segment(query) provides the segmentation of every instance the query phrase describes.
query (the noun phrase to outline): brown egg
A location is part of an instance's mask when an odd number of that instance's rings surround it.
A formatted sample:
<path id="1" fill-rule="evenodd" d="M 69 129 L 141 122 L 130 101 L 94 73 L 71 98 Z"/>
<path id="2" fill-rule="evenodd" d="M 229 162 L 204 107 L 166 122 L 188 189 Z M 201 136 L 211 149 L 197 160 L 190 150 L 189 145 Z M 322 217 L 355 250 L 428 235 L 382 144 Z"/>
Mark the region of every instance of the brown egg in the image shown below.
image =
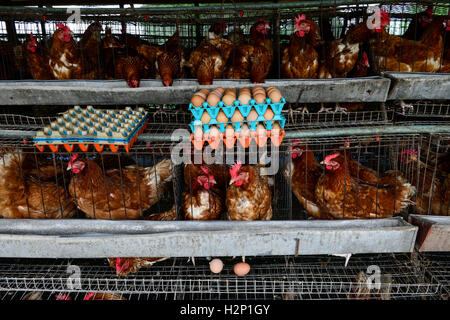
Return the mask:
<path id="1" fill-rule="evenodd" d="M 211 272 L 216 273 L 220 273 L 223 269 L 224 264 L 223 264 L 222 260 L 216 258 L 210 261 L 210 268 Z"/>
<path id="2" fill-rule="evenodd" d="M 256 121 L 258 117 L 258 115 L 257 111 L 253 108 L 252 108 L 247 117 L 246 120 L 251 121 Z"/>
<path id="3" fill-rule="evenodd" d="M 256 86 L 252 88 L 252 92 L 254 92 L 258 90 L 264 90 L 264 88 L 260 86 Z"/>
<path id="4" fill-rule="evenodd" d="M 211 118 L 211 117 L 208 112 L 204 111 L 202 115 L 201 119 L 200 119 L 203 124 L 208 124 L 210 122 Z"/>
<path id="5" fill-rule="evenodd" d="M 270 98 L 272 102 L 277 103 L 281 101 L 282 96 L 280 92 L 276 89 L 272 91 L 271 91 L 269 95 L 269 99 Z"/>
<path id="6" fill-rule="evenodd" d="M 231 121 L 234 122 L 240 122 L 244 120 L 244 118 L 239 110 L 239 109 L 236 108 L 235 113 L 234 111 L 232 118 L 231 116 Z"/>
<path id="7" fill-rule="evenodd" d="M 251 98 L 250 94 L 244 93 L 240 93 L 240 94 L 238 99 L 241 105 L 246 105 L 250 102 Z"/>
<path id="8" fill-rule="evenodd" d="M 216 120 L 220 123 L 225 123 L 229 120 L 228 119 L 225 114 L 222 110 L 220 110 L 216 118 Z"/>
<path id="9" fill-rule="evenodd" d="M 208 96 L 207 101 L 209 105 L 213 107 L 217 106 L 219 101 L 220 101 L 221 97 L 219 97 L 213 90 Z"/>
<path id="10" fill-rule="evenodd" d="M 256 89 L 258 90 L 253 90 L 252 93 L 254 97 L 256 94 L 263 94 L 265 95 L 266 93 L 264 89 Z"/>
<path id="11" fill-rule="evenodd" d="M 208 94 L 209 94 L 209 90 L 207 89 L 202 89 L 198 92 L 200 93 L 203 93 L 205 97 L 205 100 Z"/>
<path id="12" fill-rule="evenodd" d="M 192 97 L 191 102 L 195 107 L 201 107 L 203 103 L 205 100 L 205 99 L 201 97 L 202 96 L 196 94 Z"/>
<path id="13" fill-rule="evenodd" d="M 221 87 L 217 87 L 217 88 L 213 90 L 219 92 L 220 92 L 221 95 L 223 95 L 225 90 Z"/>
<path id="14" fill-rule="evenodd" d="M 233 104 L 236 99 L 236 97 L 230 94 L 227 94 L 227 93 L 223 96 L 222 100 L 224 104 L 229 106 Z"/>
<path id="15" fill-rule="evenodd" d="M 249 88 L 242 88 L 239 90 L 239 94 L 244 93 L 249 93 L 250 95 L 251 92 Z"/>
<path id="16" fill-rule="evenodd" d="M 266 112 L 264 114 L 264 118 L 267 120 L 272 120 L 274 116 L 274 113 L 270 107 L 269 106 L 266 110 Z"/>
<path id="17" fill-rule="evenodd" d="M 236 89 L 232 88 L 227 88 L 224 93 L 224 95 L 227 95 L 228 94 L 233 96 L 236 97 Z"/>
<path id="18" fill-rule="evenodd" d="M 265 94 L 264 94 L 259 93 L 255 95 L 254 98 L 255 102 L 259 104 L 265 103 L 264 102 L 266 98 Z"/>
<path id="19" fill-rule="evenodd" d="M 244 276 L 249 273 L 250 269 L 250 265 L 244 262 L 240 262 L 236 264 L 235 263 L 234 270 L 233 268 L 235 274 L 238 276 Z"/>

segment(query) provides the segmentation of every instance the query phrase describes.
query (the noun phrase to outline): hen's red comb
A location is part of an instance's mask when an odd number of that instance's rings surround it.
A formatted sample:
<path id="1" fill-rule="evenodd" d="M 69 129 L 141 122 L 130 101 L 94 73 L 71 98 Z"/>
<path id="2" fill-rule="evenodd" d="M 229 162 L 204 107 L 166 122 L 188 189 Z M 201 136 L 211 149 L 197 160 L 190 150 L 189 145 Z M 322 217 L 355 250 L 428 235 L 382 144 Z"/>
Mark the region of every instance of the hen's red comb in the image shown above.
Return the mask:
<path id="1" fill-rule="evenodd" d="M 55 296 L 56 300 L 71 300 L 71 298 L 68 294 L 64 293 L 60 293 Z"/>
<path id="2" fill-rule="evenodd" d="M 70 28 L 65 25 L 61 23 L 56 23 L 56 26 L 61 29 L 65 31 L 71 31 Z"/>
<path id="3" fill-rule="evenodd" d="M 301 14 L 301 16 L 299 13 L 298 17 L 295 17 L 295 19 L 296 23 L 294 24 L 298 25 L 301 21 L 306 20 L 306 18 L 305 14 Z"/>
<path id="4" fill-rule="evenodd" d="M 383 10 L 381 10 L 380 13 L 381 22 L 382 26 L 387 25 L 389 24 L 390 20 L 389 13 Z"/>
<path id="5" fill-rule="evenodd" d="M 90 292 L 92 293 L 87 293 L 84 298 L 83 300 L 90 300 L 95 296 L 95 292 Z"/>
<path id="6" fill-rule="evenodd" d="M 325 157 L 325 162 L 328 162 L 332 160 L 333 159 L 338 158 L 336 157 L 340 156 L 340 153 L 335 153 L 330 155 L 329 155 Z"/>
<path id="7" fill-rule="evenodd" d="M 237 175 L 237 174 L 242 166 L 242 163 L 240 161 L 236 161 L 235 163 L 230 170 L 230 173 L 231 177 L 236 177 Z"/>
<path id="8" fill-rule="evenodd" d="M 209 172 L 209 170 L 203 166 L 201 166 L 201 170 L 206 174 L 210 173 Z"/>
<path id="9" fill-rule="evenodd" d="M 79 157 L 78 153 L 74 153 L 71 157 L 70 163 L 71 162 L 72 162 L 78 158 Z"/>

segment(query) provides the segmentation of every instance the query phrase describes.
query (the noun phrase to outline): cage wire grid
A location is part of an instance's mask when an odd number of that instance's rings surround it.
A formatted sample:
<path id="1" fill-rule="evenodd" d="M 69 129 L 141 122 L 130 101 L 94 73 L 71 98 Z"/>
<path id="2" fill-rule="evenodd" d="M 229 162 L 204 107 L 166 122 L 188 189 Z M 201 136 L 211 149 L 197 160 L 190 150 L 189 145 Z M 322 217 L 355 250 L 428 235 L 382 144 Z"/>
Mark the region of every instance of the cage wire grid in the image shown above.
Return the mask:
<path id="1" fill-rule="evenodd" d="M 228 28 L 226 35 L 238 28 L 242 29 L 244 34 L 248 35 L 251 25 L 260 18 L 264 18 L 272 24 L 272 30 L 270 36 L 274 43 L 274 61 L 272 71 L 269 78 L 280 78 L 280 58 L 283 47 L 288 43 L 294 28 L 294 17 L 301 13 L 306 13 L 318 24 L 319 28 L 323 27 L 323 19 L 330 19 L 331 31 L 336 38 L 341 37 L 348 30 L 350 26 L 361 22 L 371 14 L 367 12 L 368 6 L 375 5 L 357 1 L 353 4 L 339 5 L 323 5 L 319 0 L 316 5 L 308 7 L 288 8 L 251 8 L 241 9 L 238 4 L 232 8 L 224 8 L 220 10 L 209 10 L 207 6 L 202 6 L 200 11 L 192 11 L 189 7 L 183 8 L 177 8 L 181 11 L 163 13 L 153 12 L 142 14 L 138 11 L 132 11 L 125 9 L 118 13 L 102 13 L 102 8 L 98 8 L 96 13 L 85 13 L 81 7 L 81 21 L 67 23 L 73 32 L 74 38 L 78 41 L 91 22 L 99 21 L 106 27 L 111 28 L 113 35 L 120 36 L 123 30 L 132 35 L 136 35 L 153 44 L 161 45 L 178 29 L 180 37 L 180 44 L 186 48 L 186 54 L 194 49 L 205 37 L 211 24 L 218 21 L 227 22 Z M 56 29 L 56 23 L 65 23 L 70 14 L 50 12 L 45 14 L 34 12 L 31 7 L 29 11 L 23 12 L 19 15 L 9 12 L 0 14 L 0 39 L 17 41 L 22 42 L 28 39 L 31 32 L 38 39 L 48 38 Z M 424 10 L 420 2 L 392 2 L 386 1 L 382 3 L 381 9 L 386 10 L 390 13 L 391 21 L 388 31 L 392 34 L 399 35 L 403 34 L 410 22 Z M 434 5 L 435 14 L 447 14 L 449 6 L 444 3 L 429 3 Z M 19 74 L 14 76 L 19 79 L 23 79 L 29 76 L 26 71 L 19 68 Z M 17 64 L 16 59 L 3 58 L 2 60 Z M 12 27 L 15 31 L 13 36 L 7 33 Z M 10 21 L 14 21 L 13 26 L 7 27 Z M 13 55 L 13 51 L 7 54 Z"/>
<path id="2" fill-rule="evenodd" d="M 257 299 L 293 300 L 302 299 L 310 300 L 323 299 L 381 299 L 385 300 L 406 299 L 444 299 L 448 284 L 448 254 L 442 258 L 439 265 L 424 258 L 414 259 L 405 254 L 361 255 L 352 256 L 346 267 L 343 258 L 331 256 L 279 257 L 246 257 L 251 265 L 251 271 L 246 277 L 237 277 L 232 270 L 233 259 L 226 257 L 224 270 L 219 274 L 212 274 L 209 269 L 208 259 L 198 258 L 195 266 L 185 258 L 170 259 L 139 271 L 126 277 L 117 277 L 111 267 L 96 261 L 87 265 L 85 261 L 55 261 L 0 264 L 0 296 L 2 300 L 22 299 L 31 292 L 41 292 L 41 299 L 54 299 L 59 292 L 68 295 L 73 299 L 83 299 L 86 293 L 93 292 L 119 294 L 129 300 L 161 299 L 165 300 L 182 299 L 219 299 L 223 300 L 236 299 L 252 300 Z M 369 290 L 365 281 L 359 281 L 361 274 L 370 275 L 369 266 L 376 266 L 380 273 L 380 290 L 374 288 Z M 74 288 L 69 285 L 68 265 L 80 267 L 80 286 Z"/>
<path id="3" fill-rule="evenodd" d="M 439 146 L 425 135 L 415 134 L 383 134 L 377 135 L 322 137 L 303 139 L 304 143 L 314 154 L 317 161 L 321 161 L 326 155 L 341 149 L 346 141 L 350 142 L 350 157 L 381 174 L 389 170 L 400 170 L 408 181 L 414 181 L 417 191 L 417 196 L 423 197 L 427 190 L 427 185 L 421 182 L 425 176 L 422 169 L 417 170 L 418 163 L 401 161 L 402 152 L 415 149 L 420 156 L 421 161 L 430 167 L 431 179 L 435 179 L 436 169 L 429 160 L 439 153 L 447 152 L 448 146 L 448 138 L 442 138 Z M 274 220 L 295 219 L 305 219 L 309 217 L 292 194 L 290 181 L 287 181 L 283 173 L 291 157 L 290 145 L 294 139 L 285 139 L 280 148 L 269 147 L 265 150 L 257 149 L 253 140 L 251 148 L 247 149 L 236 147 L 231 150 L 235 151 L 233 159 L 240 154 L 248 161 L 252 158 L 260 160 L 262 150 L 265 156 L 277 156 L 279 161 L 278 171 L 272 178 L 272 205 L 275 209 Z M 137 141 L 129 153 L 121 152 L 105 152 L 99 153 L 93 150 L 86 152 L 75 151 L 91 159 L 97 159 L 101 162 L 102 166 L 112 161 L 121 168 L 134 163 L 145 166 L 150 166 L 165 158 L 170 158 L 172 150 L 179 142 L 175 141 L 171 142 L 167 141 Z M 56 171 L 61 173 L 55 181 L 65 190 L 71 175 L 64 169 L 73 153 L 66 152 L 62 147 L 56 154 L 49 151 L 38 152 L 32 143 L 32 138 L 27 139 L 16 137 L 1 136 L 0 141 L 4 147 L 20 148 L 24 154 L 30 154 L 38 166 L 38 157 L 43 157 L 52 161 Z M 149 133 L 169 137 L 174 130 L 180 128 L 180 122 L 191 118 L 186 113 L 177 111 L 157 109 L 150 117 L 148 129 L 144 134 Z M 55 117 L 43 117 L 39 118 L 17 115 L 0 115 L 0 129 L 27 129 L 32 136 L 39 127 L 52 121 Z M 181 194 L 184 188 L 183 183 L 183 166 L 174 165 L 173 197 L 166 198 L 168 206 L 171 198 L 176 203 L 177 213 L 180 209 Z M 190 141 L 186 141 L 188 148 L 188 156 L 194 156 L 194 149 Z M 166 205 L 161 206 L 158 202 L 152 209 L 162 213 Z M 214 152 L 210 149 L 212 155 L 217 156 L 218 149 Z M 299 129 L 300 125 L 292 125 L 292 127 Z M 61 178 L 65 185 L 60 185 Z"/>

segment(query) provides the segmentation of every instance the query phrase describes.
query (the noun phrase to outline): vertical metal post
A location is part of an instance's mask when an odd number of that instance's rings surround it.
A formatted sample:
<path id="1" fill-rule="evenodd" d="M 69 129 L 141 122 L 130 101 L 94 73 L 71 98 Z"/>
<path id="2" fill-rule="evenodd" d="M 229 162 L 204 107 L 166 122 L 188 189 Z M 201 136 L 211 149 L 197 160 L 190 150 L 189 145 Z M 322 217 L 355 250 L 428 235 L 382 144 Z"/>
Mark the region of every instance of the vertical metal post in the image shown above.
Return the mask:
<path id="1" fill-rule="evenodd" d="M 275 68 L 275 75 L 278 80 L 281 76 L 280 67 L 281 56 L 280 47 L 280 9 L 277 8 L 274 13 L 272 22 L 273 30 L 273 39 L 275 43 L 274 50 L 275 50 L 274 55 L 274 63 L 272 68 Z M 278 2 L 278 0 L 274 0 L 274 4 Z"/>
<path id="2" fill-rule="evenodd" d="M 202 40 L 201 27 L 200 23 L 199 22 L 199 14 L 197 13 L 195 13 L 195 31 L 196 33 L 195 38 L 196 40 L 195 47 L 198 47 Z M 194 1 L 194 6 L 197 7 L 199 7 L 199 1 L 197 0 Z"/>
<path id="3" fill-rule="evenodd" d="M 46 34 L 45 21 L 41 18 L 40 22 L 41 28 L 42 40 L 45 40 L 46 36 Z M 40 4 L 39 8 L 43 8 L 42 4 L 41 6 Z"/>
<path id="4" fill-rule="evenodd" d="M 17 35 L 15 26 L 14 19 L 11 18 L 5 21 L 6 25 L 7 35 L 8 41 L 14 44 L 15 46 L 18 42 Z"/>

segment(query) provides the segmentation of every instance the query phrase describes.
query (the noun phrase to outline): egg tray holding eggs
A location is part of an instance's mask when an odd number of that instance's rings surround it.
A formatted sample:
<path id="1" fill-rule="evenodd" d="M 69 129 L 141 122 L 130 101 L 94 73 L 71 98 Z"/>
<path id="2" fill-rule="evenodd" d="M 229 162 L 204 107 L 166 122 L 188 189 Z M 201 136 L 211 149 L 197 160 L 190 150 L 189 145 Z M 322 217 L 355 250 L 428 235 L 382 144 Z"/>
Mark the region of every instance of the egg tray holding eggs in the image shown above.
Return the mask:
<path id="1" fill-rule="evenodd" d="M 280 146 L 285 135 L 285 130 L 281 130 L 276 132 L 276 134 L 270 130 L 264 131 L 263 134 L 257 134 L 257 131 L 250 131 L 248 135 L 242 135 L 240 131 L 236 131 L 232 134 L 227 134 L 223 132 L 218 133 L 218 135 L 214 135 L 207 133 L 202 134 L 202 137 L 197 137 L 193 134 L 191 134 L 191 141 L 197 151 L 202 149 L 206 141 L 212 149 L 216 150 L 223 141 L 226 148 L 229 149 L 234 147 L 237 140 L 243 148 L 249 148 L 251 141 L 255 141 L 259 147 L 263 147 L 267 142 L 270 139 L 273 145 Z"/>
<path id="2" fill-rule="evenodd" d="M 211 118 L 210 124 L 216 124 L 218 123 L 216 119 L 220 111 L 223 111 L 227 118 L 231 118 L 235 112 L 236 108 L 238 108 L 243 117 L 247 117 L 253 107 L 257 112 L 259 117 L 257 121 L 265 121 L 264 114 L 269 106 L 272 110 L 275 117 L 281 116 L 281 112 L 284 105 L 286 101 L 284 97 L 282 97 L 279 103 L 272 103 L 270 98 L 266 98 L 265 102 L 259 104 L 253 99 L 249 100 L 249 104 L 243 105 L 236 99 L 232 105 L 226 105 L 223 101 L 219 101 L 217 106 L 211 106 L 205 101 L 200 107 L 196 107 L 190 102 L 189 109 L 194 116 L 194 120 L 200 120 L 205 110 L 207 112 Z"/>
<path id="3" fill-rule="evenodd" d="M 47 145 L 53 152 L 57 152 L 61 144 L 68 152 L 72 152 L 75 145 L 78 145 L 82 151 L 87 151 L 92 144 L 98 152 L 102 151 L 107 144 L 112 152 L 117 152 L 122 145 L 128 153 L 137 139 L 138 135 L 145 131 L 148 123 L 149 115 L 143 108 L 139 108 L 135 111 L 128 107 L 124 110 L 116 110 L 94 109 L 91 105 L 84 109 L 77 106 L 72 109 L 64 113 L 56 120 L 42 130 L 36 133 L 34 140 L 34 144 L 42 153 Z"/>
<path id="4" fill-rule="evenodd" d="M 272 130 L 274 123 L 277 122 L 283 130 L 285 125 L 286 120 L 283 115 L 277 115 L 270 120 L 266 120 L 263 116 L 259 116 L 255 121 L 246 120 L 233 122 L 234 121 L 220 122 L 220 123 L 216 120 L 212 120 L 207 124 L 202 123 L 200 120 L 193 120 L 189 125 L 192 132 L 195 133 L 195 128 L 202 125 L 202 130 L 205 134 L 210 132 L 212 126 L 216 126 L 221 133 L 225 133 L 227 125 L 232 125 L 235 131 L 240 132 L 243 125 L 245 124 L 249 127 L 250 131 L 256 131 L 259 124 L 262 123 L 265 129 L 269 131 Z"/>

